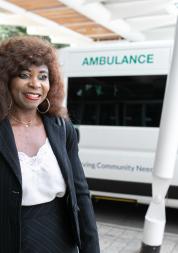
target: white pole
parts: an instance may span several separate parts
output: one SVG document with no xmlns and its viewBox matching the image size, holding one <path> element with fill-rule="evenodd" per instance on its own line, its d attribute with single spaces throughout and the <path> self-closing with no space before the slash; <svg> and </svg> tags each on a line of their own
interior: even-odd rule
<svg viewBox="0 0 178 253">
<path fill-rule="evenodd" d="M 166 221 L 165 214 L 165 196 L 170 185 L 171 181 L 173 177 L 176 160 L 178 145 L 178 23 L 177 21 L 175 37 L 174 46 L 172 57 L 172 62 L 167 81 L 164 101 L 162 113 L 157 149 L 154 166 L 153 172 L 152 193 L 153 197 L 145 217 L 143 240 L 141 251 L 141 253 L 156 253 L 160 252 L 160 250 L 164 234 L 165 225 Z"/>
</svg>

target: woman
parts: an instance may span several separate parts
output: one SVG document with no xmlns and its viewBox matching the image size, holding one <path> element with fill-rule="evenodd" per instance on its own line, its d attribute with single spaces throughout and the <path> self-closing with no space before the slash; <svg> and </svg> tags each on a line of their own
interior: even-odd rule
<svg viewBox="0 0 178 253">
<path fill-rule="evenodd" d="M 9 253 L 99 253 L 98 237 L 94 215 L 87 185 L 81 164 L 78 157 L 78 150 L 76 134 L 72 125 L 68 119 L 62 105 L 64 94 L 64 89 L 54 48 L 47 42 L 35 37 L 15 37 L 3 42 L 0 46 L 0 158 L 0 252 Z"/>
</svg>

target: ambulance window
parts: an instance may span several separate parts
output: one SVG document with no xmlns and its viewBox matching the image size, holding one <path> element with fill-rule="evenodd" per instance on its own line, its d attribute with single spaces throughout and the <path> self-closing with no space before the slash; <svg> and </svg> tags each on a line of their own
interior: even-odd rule
<svg viewBox="0 0 178 253">
<path fill-rule="evenodd" d="M 155 76 L 129 76 L 95 77 L 81 77 L 69 78 L 68 86 L 67 103 L 70 117 L 75 124 L 90 125 L 136 126 L 159 127 L 164 94 L 167 75 L 157 75 Z"/>
</svg>

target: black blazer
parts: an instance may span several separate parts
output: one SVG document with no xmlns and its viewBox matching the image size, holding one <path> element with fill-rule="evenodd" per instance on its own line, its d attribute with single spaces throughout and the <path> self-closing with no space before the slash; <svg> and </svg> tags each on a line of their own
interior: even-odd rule
<svg viewBox="0 0 178 253">
<path fill-rule="evenodd" d="M 71 121 L 66 121 L 66 140 L 65 137 L 65 131 L 63 126 L 58 124 L 58 120 L 54 117 L 44 116 L 43 119 L 44 126 L 52 148 L 60 167 L 67 186 L 67 195 L 66 200 L 71 219 L 71 229 L 78 245 L 80 253 L 98 253 L 100 252 L 99 248 L 98 237 L 94 214 L 89 193 L 87 184 L 84 175 L 82 166 L 78 156 L 78 149 L 77 138 L 75 130 L 70 122 Z M 13 133 L 8 118 L 0 122 L 0 253 L 20 253 L 20 219 L 22 195 L 22 182 L 20 165 L 17 150 Z"/>
</svg>

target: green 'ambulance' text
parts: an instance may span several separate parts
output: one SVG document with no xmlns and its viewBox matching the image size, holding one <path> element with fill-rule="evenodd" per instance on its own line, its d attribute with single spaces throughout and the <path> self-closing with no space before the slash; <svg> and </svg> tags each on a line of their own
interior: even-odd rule
<svg viewBox="0 0 178 253">
<path fill-rule="evenodd" d="M 153 64 L 154 62 L 154 55 L 152 54 L 142 54 L 138 55 L 125 55 L 121 57 L 117 56 L 103 56 L 89 57 L 85 57 L 82 62 L 82 66 L 99 65 L 115 65 L 132 64 Z"/>
</svg>

